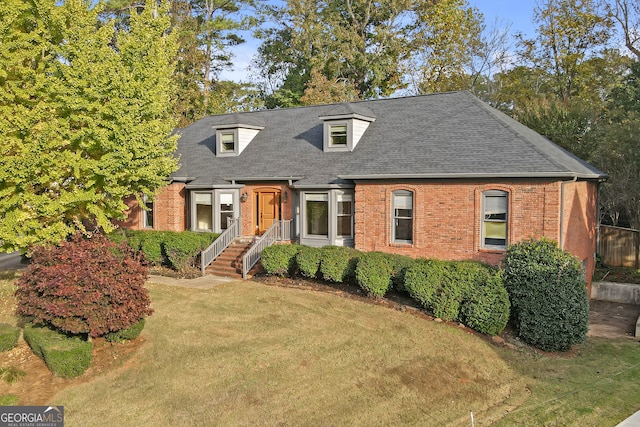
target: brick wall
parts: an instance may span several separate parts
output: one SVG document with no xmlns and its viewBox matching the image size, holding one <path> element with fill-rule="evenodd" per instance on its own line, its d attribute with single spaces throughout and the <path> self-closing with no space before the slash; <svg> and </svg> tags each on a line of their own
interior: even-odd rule
<svg viewBox="0 0 640 427">
<path fill-rule="evenodd" d="M 586 266 L 587 278 L 591 279 L 595 267 L 594 255 L 596 250 L 597 230 L 597 196 L 598 188 L 597 183 L 580 181 L 564 183 L 564 203 L 563 226 L 561 240 L 564 249 L 575 255 Z"/>
<path fill-rule="evenodd" d="M 181 231 L 186 230 L 186 206 L 185 199 L 186 195 L 185 184 L 181 183 L 174 183 L 159 189 L 154 201 L 154 229 L 158 230 L 173 231 Z M 144 213 L 133 196 L 125 201 L 129 207 L 128 215 L 126 220 L 117 222 L 120 227 L 131 229 L 144 229 L 143 217 Z"/>
<path fill-rule="evenodd" d="M 355 247 L 360 250 L 390 252 L 411 256 L 455 260 L 471 259 L 497 265 L 504 259 L 504 251 L 481 248 L 482 212 L 482 192 L 489 190 L 501 190 L 509 193 L 508 242 L 513 243 L 526 239 L 546 237 L 560 242 L 561 182 L 546 180 L 518 181 L 504 181 L 498 184 L 450 180 L 452 181 L 395 183 L 373 182 L 357 182 L 355 194 Z M 565 184 L 565 247 L 581 259 L 595 252 L 595 184 L 582 182 Z M 407 190 L 414 193 L 414 232 L 412 244 L 391 244 L 392 222 L 392 191 Z M 566 202 L 571 197 L 572 203 Z"/>
</svg>

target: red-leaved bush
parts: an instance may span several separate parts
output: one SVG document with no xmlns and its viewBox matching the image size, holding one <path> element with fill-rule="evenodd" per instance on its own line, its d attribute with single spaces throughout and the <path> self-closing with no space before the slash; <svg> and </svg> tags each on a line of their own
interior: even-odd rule
<svg viewBox="0 0 640 427">
<path fill-rule="evenodd" d="M 97 337 L 127 328 L 152 313 L 148 292 L 144 285 L 148 274 L 140 255 L 136 255 L 126 243 L 117 245 L 98 233 L 86 238 L 79 233 L 56 247 L 37 247 L 33 252 L 32 262 L 16 282 L 17 314 L 31 319 L 35 323 L 48 325 L 61 331 L 73 334 L 88 334 L 92 337 Z"/>
</svg>

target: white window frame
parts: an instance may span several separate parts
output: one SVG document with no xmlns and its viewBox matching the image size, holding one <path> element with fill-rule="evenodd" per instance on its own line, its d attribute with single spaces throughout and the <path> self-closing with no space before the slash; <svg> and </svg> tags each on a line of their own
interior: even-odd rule
<svg viewBox="0 0 640 427">
<path fill-rule="evenodd" d="M 415 217 L 414 213 L 415 209 L 415 196 L 414 192 L 407 190 L 397 190 L 392 192 L 391 203 L 391 242 L 394 244 L 413 244 L 413 238 L 415 231 Z M 411 196 L 411 216 L 409 217 L 396 215 L 396 198 L 402 197 Z M 396 238 L 396 229 L 398 225 L 398 220 L 406 220 L 411 219 L 411 239 L 409 240 Z"/>
<path fill-rule="evenodd" d="M 190 203 L 191 231 L 222 233 L 226 228 L 222 228 L 222 220 L 221 216 L 222 210 L 220 209 L 222 196 L 231 194 L 232 198 L 233 213 L 232 218 L 237 218 L 240 214 L 240 199 L 238 190 L 230 189 L 216 189 L 212 190 L 207 190 L 199 191 L 195 190 L 191 191 L 190 196 L 191 201 Z M 197 208 L 196 199 L 198 194 L 207 194 L 211 196 L 211 222 L 212 229 L 201 229 L 197 228 Z"/>
<path fill-rule="evenodd" d="M 238 129 L 218 129 L 216 132 L 216 151 L 218 156 L 237 156 L 239 152 L 239 134 Z M 224 149 L 223 142 L 223 135 L 233 135 L 233 142 L 234 146 L 233 150 Z"/>
<path fill-rule="evenodd" d="M 303 213 L 303 219 L 302 224 L 303 236 L 307 238 L 327 240 L 329 239 L 331 232 L 331 209 L 329 193 L 320 191 L 315 192 L 312 191 L 303 193 L 302 201 Z M 308 230 L 308 226 L 309 214 L 307 206 L 307 202 L 314 198 L 319 198 L 321 197 L 326 200 L 315 200 L 325 202 L 327 207 L 327 234 L 311 234 Z"/>
<path fill-rule="evenodd" d="M 143 223 L 143 228 L 148 229 L 154 229 L 155 218 L 154 216 L 155 206 L 154 202 L 148 195 L 144 194 L 143 197 L 143 202 L 146 209 L 142 209 Z M 149 224 L 149 214 L 151 217 L 151 224 Z M 150 209 L 149 207 L 150 204 Z"/>
<path fill-rule="evenodd" d="M 483 249 L 506 250 L 509 243 L 509 193 L 502 190 L 487 190 L 482 193 L 481 231 L 481 246 Z M 485 224 L 489 222 L 492 223 L 504 223 L 505 227 L 505 232 L 504 245 L 486 244 L 485 228 L 486 230 Z M 487 218 L 488 213 L 487 212 L 488 207 L 487 198 L 490 197 L 497 197 L 504 198 L 505 202 L 505 219 L 495 219 Z"/>
<path fill-rule="evenodd" d="M 349 151 L 353 150 L 353 129 L 352 120 L 328 120 L 324 122 L 323 134 L 324 132 L 324 151 L 329 152 L 336 151 L 334 152 Z M 332 129 L 336 127 L 344 127 L 346 132 L 346 144 L 334 144 L 332 137 Z"/>
<path fill-rule="evenodd" d="M 352 239 L 354 235 L 354 196 L 356 196 L 352 193 L 339 192 L 341 193 L 336 194 L 336 206 L 335 210 L 336 226 L 336 235 L 337 239 Z M 350 235 L 342 235 L 338 234 L 338 226 L 337 226 L 340 217 L 350 217 Z M 342 202 L 349 202 L 351 207 L 350 208 L 350 214 L 340 214 L 338 207 L 338 204 Z"/>
</svg>

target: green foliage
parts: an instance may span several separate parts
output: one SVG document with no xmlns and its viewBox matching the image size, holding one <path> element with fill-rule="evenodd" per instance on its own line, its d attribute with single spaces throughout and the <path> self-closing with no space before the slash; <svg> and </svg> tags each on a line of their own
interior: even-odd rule
<svg viewBox="0 0 640 427">
<path fill-rule="evenodd" d="M 386 254 L 377 252 L 360 253 L 356 268 L 356 278 L 357 284 L 371 296 L 378 298 L 383 297 L 389 289 L 392 283 L 392 276 L 394 267 L 392 257 Z"/>
<path fill-rule="evenodd" d="M 506 326 L 508 322 L 510 314 L 510 304 L 508 294 L 504 285 L 502 271 L 499 271 L 493 274 L 487 274 L 482 280 L 478 280 L 462 305 L 461 310 L 461 320 L 469 327 L 479 332 L 489 335 L 498 335 Z"/>
<path fill-rule="evenodd" d="M 394 254 L 388 254 L 391 260 L 392 264 L 392 276 L 391 278 L 393 287 L 399 291 L 406 291 L 405 286 L 404 288 L 406 270 L 412 267 L 415 261 L 413 258 L 406 256 Z"/>
<path fill-rule="evenodd" d="M 344 283 L 352 281 L 355 277 L 355 271 L 359 252 L 349 247 L 328 246 L 321 249 L 320 274 L 324 280 L 331 281 L 338 283 Z"/>
<path fill-rule="evenodd" d="M 15 326 L 4 323 L 0 323 L 0 352 L 7 351 L 12 349 L 17 346 L 20 335 L 20 328 Z"/>
<path fill-rule="evenodd" d="M 322 249 L 313 247 L 301 246 L 296 256 L 296 263 L 301 274 L 306 277 L 310 278 L 314 278 L 318 277 L 322 255 Z"/>
<path fill-rule="evenodd" d="M 19 400 L 18 396 L 14 395 L 0 395 L 0 406 L 14 406 L 18 405 Z"/>
<path fill-rule="evenodd" d="M 27 374 L 25 372 L 15 367 L 10 366 L 8 367 L 0 367 L 0 379 L 11 385 L 17 382 Z"/>
<path fill-rule="evenodd" d="M 142 251 L 147 262 L 157 266 L 166 265 L 178 271 L 183 271 L 189 267 L 197 267 L 197 258 L 203 250 L 210 246 L 218 237 L 219 233 L 207 233 L 187 231 L 176 232 L 151 230 L 116 230 L 108 235 L 109 239 L 117 243 L 125 241 L 136 251 Z"/>
<path fill-rule="evenodd" d="M 515 325 L 521 338 L 526 342 L 543 350 L 556 351 L 567 351 L 572 345 L 584 342 L 588 327 L 589 308 L 585 278 L 579 261 L 569 253 L 559 249 L 556 243 L 547 239 L 520 242 L 508 248 L 504 265 L 504 280 L 510 298 Z"/>
<path fill-rule="evenodd" d="M 447 262 L 434 260 L 418 259 L 413 266 L 406 270 L 404 287 L 412 298 L 420 302 L 423 307 L 432 310 L 434 305 L 436 295 L 440 288 L 445 276 Z"/>
<path fill-rule="evenodd" d="M 105 337 L 106 340 L 112 342 L 119 342 L 136 339 L 141 333 L 145 325 L 145 319 L 143 318 L 129 327 L 124 329 L 106 334 Z"/>
<path fill-rule="evenodd" d="M 178 166 L 174 155 L 177 136 L 171 136 L 174 125 L 171 108 L 174 89 L 171 81 L 176 45 L 175 35 L 169 29 L 166 4 L 156 8 L 147 8 L 131 16 L 129 31 L 116 32 L 110 22 L 99 23 L 98 15 L 101 5 L 93 7 L 91 2 L 44 0 L 29 2 L 12 0 L 0 2 L 0 136 L 3 142 L 0 151 L 0 239 L 3 250 L 24 249 L 40 243 L 58 243 L 90 223 L 108 231 L 113 229 L 112 219 L 123 219 L 128 208 L 123 199 L 133 194 L 153 194 L 156 189 L 166 185 L 166 179 Z"/>
<path fill-rule="evenodd" d="M 300 245 L 290 244 L 278 244 L 267 247 L 263 251 L 261 257 L 262 266 L 268 274 L 283 276 L 290 275 L 295 270 L 296 264 L 296 257 L 300 248 Z"/>
<path fill-rule="evenodd" d="M 35 326 L 31 324 L 27 324 L 24 329 L 24 338 L 36 355 L 44 360 L 50 370 L 57 376 L 64 378 L 73 378 L 82 375 L 90 365 L 92 354 L 92 343 L 75 336 L 68 336 L 47 327 Z"/>
<path fill-rule="evenodd" d="M 126 328 L 152 313 L 148 292 L 144 286 L 147 278 L 146 269 L 125 243 L 117 247 L 99 233 L 88 239 L 78 234 L 69 241 L 61 243 L 59 247 L 38 247 L 34 249 L 31 263 L 17 281 L 15 294 L 17 302 L 16 313 L 37 323 L 50 325 L 64 332 L 75 334 L 85 333 L 95 337 Z"/>
</svg>

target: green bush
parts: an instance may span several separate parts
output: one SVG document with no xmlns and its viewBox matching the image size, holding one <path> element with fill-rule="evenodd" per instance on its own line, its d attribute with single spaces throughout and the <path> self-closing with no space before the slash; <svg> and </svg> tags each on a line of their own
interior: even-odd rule
<svg viewBox="0 0 640 427">
<path fill-rule="evenodd" d="M 320 271 L 321 275 L 324 280 L 339 283 L 346 283 L 353 282 L 355 278 L 355 271 L 359 252 L 354 249 L 348 247 L 330 246 L 322 248 L 321 254 Z"/>
<path fill-rule="evenodd" d="M 19 400 L 18 396 L 8 394 L 10 395 L 0 395 L 0 406 L 14 406 L 18 405 Z"/>
<path fill-rule="evenodd" d="M 145 320 L 144 318 L 129 327 L 124 329 L 106 334 L 105 337 L 106 340 L 112 342 L 119 342 L 123 341 L 132 340 L 138 337 L 141 333 L 145 325 Z"/>
<path fill-rule="evenodd" d="M 306 277 L 311 278 L 316 278 L 318 277 L 320 265 L 322 257 L 322 249 L 313 247 L 301 246 L 295 258 L 296 263 L 301 274 Z"/>
<path fill-rule="evenodd" d="M 393 268 L 391 280 L 392 280 L 392 285 L 396 290 L 401 291 L 407 292 L 404 286 L 405 278 L 405 274 L 407 270 L 413 265 L 415 261 L 413 258 L 406 256 L 394 254 L 389 254 L 392 262 Z"/>
<path fill-rule="evenodd" d="M 588 328 L 589 307 L 585 277 L 580 262 L 569 253 L 559 249 L 556 243 L 547 239 L 520 242 L 508 248 L 504 264 L 504 279 L 511 303 L 514 323 L 520 337 L 526 342 L 540 349 L 550 351 L 564 351 L 570 349 L 572 345 L 584 342 Z"/>
<path fill-rule="evenodd" d="M 504 285 L 502 272 L 499 271 L 492 274 L 488 273 L 483 277 L 479 276 L 475 286 L 463 303 L 461 309 L 461 320 L 469 327 L 479 332 L 489 335 L 498 335 L 506 326 L 508 322 L 510 313 L 510 304 L 508 294 Z"/>
<path fill-rule="evenodd" d="M 82 375 L 90 365 L 91 361 L 92 344 L 76 336 L 68 336 L 46 327 L 36 326 L 29 324 L 24 327 L 24 338 L 38 357 L 42 358 L 50 370 L 57 376 L 65 378 L 72 378 Z"/>
<path fill-rule="evenodd" d="M 7 351 L 12 349 L 17 346 L 20 334 L 20 328 L 15 326 L 4 323 L 0 323 L 0 352 Z"/>
<path fill-rule="evenodd" d="M 290 244 L 278 244 L 267 247 L 263 251 L 261 257 L 262 266 L 268 274 L 274 275 L 285 276 L 290 274 L 295 270 L 296 262 L 296 257 L 300 248 L 300 245 Z"/>
<path fill-rule="evenodd" d="M 163 249 L 163 243 L 165 239 L 165 232 L 159 231 L 145 230 L 140 232 L 140 248 L 144 254 L 146 260 L 151 264 L 155 266 L 161 266 L 167 261 Z"/>
<path fill-rule="evenodd" d="M 161 247 L 170 265 L 174 270 L 183 271 L 190 267 L 196 267 L 196 261 L 201 252 L 208 247 L 211 243 L 219 235 L 212 233 L 199 233 L 187 231 L 181 232 L 164 232 L 162 235 Z"/>
<path fill-rule="evenodd" d="M 378 252 L 370 252 L 368 253 L 362 253 L 359 257 L 356 268 L 356 278 L 357 284 L 371 296 L 378 298 L 383 297 L 387 292 L 391 286 L 393 269 L 393 258 L 386 254 Z"/>
<path fill-rule="evenodd" d="M 429 310 L 433 310 L 434 302 L 438 292 L 442 285 L 446 271 L 447 262 L 443 261 L 422 259 L 417 259 L 413 265 L 406 270 L 404 287 L 412 298 L 416 300 L 425 308 Z"/>
</svg>

